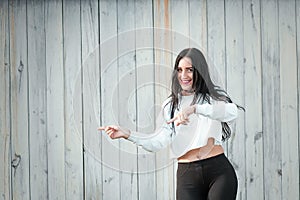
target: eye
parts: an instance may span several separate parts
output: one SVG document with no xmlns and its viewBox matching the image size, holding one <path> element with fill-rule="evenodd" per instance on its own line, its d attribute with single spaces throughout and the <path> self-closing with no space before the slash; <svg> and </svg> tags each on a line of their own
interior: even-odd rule
<svg viewBox="0 0 300 200">
<path fill-rule="evenodd" d="M 182 69 L 181 68 L 177 68 L 177 72 L 182 72 Z"/>
<path fill-rule="evenodd" d="M 193 72 L 195 70 L 193 68 L 189 68 L 188 70 L 189 72 Z"/>
</svg>

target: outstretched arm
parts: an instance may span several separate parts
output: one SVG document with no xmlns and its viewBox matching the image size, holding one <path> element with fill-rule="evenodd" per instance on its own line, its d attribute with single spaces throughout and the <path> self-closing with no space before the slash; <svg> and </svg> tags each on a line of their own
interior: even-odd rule
<svg viewBox="0 0 300 200">
<path fill-rule="evenodd" d="M 108 126 L 103 126 L 98 128 L 98 130 L 103 131 L 105 131 L 110 138 L 113 139 L 117 139 L 121 138 L 128 139 L 128 138 L 130 134 L 130 130 L 122 128 L 118 126 L 114 125 L 110 125 Z"/>
<path fill-rule="evenodd" d="M 105 131 L 111 139 L 116 139 L 123 138 L 128 140 L 144 148 L 145 150 L 153 152 L 153 151 L 157 151 L 165 147 L 169 144 L 170 144 L 173 138 L 172 136 L 173 132 L 173 131 L 172 127 L 168 124 L 167 123 L 163 113 L 165 112 L 164 107 L 157 118 L 156 123 L 156 130 L 152 133 L 147 134 L 133 131 L 114 125 L 99 127 L 98 130 L 103 131 Z"/>
</svg>

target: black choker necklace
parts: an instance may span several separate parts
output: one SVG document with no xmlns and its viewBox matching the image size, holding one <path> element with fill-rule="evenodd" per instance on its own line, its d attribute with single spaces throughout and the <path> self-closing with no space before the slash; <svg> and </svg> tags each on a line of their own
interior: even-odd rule
<svg viewBox="0 0 300 200">
<path fill-rule="evenodd" d="M 195 92 L 195 90 L 184 90 L 182 91 L 190 94 L 191 94 Z"/>
</svg>

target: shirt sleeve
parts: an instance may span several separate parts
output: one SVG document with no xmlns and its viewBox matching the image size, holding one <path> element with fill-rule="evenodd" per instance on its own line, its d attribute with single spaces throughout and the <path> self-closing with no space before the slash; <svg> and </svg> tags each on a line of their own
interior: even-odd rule
<svg viewBox="0 0 300 200">
<path fill-rule="evenodd" d="M 228 122 L 236 119 L 238 115 L 237 107 L 236 104 L 232 103 L 227 103 L 223 101 L 212 101 L 212 104 L 207 103 L 201 104 L 196 104 L 196 108 L 195 112 L 196 114 L 200 114 L 206 117 L 208 117 L 214 120 L 217 120 L 223 122 Z"/>
<path fill-rule="evenodd" d="M 172 128 L 171 124 L 167 124 L 168 117 L 165 117 L 166 113 L 166 107 L 168 106 L 164 106 L 160 112 L 156 120 L 156 130 L 152 133 L 147 134 L 145 133 L 135 132 L 131 132 L 130 136 L 129 136 L 128 140 L 148 151 L 153 152 L 159 151 L 159 150 L 168 146 L 172 141 L 173 128 Z"/>
</svg>

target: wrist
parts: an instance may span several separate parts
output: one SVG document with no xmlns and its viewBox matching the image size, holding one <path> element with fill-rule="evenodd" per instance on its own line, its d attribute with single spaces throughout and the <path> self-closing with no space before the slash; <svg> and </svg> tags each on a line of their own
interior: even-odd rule
<svg viewBox="0 0 300 200">
<path fill-rule="evenodd" d="M 124 139 L 128 139 L 130 137 L 131 133 L 131 131 L 129 129 L 127 133 L 125 133 L 124 138 Z"/>
</svg>

